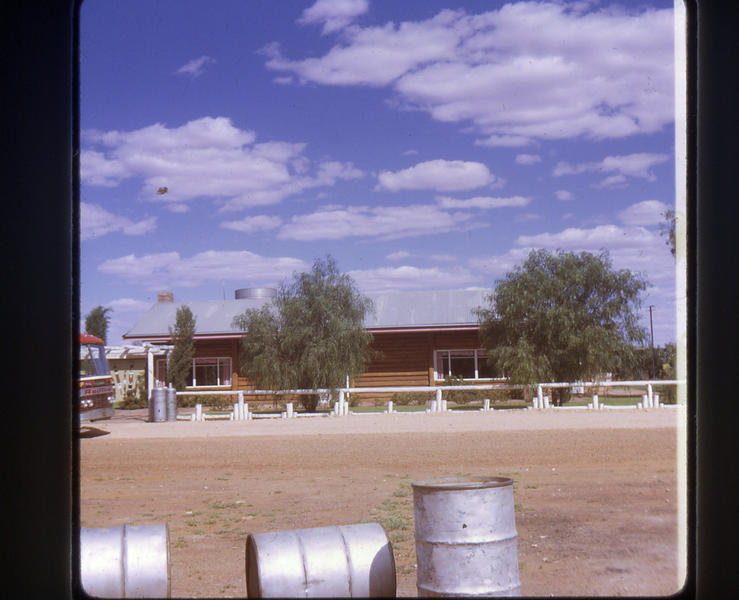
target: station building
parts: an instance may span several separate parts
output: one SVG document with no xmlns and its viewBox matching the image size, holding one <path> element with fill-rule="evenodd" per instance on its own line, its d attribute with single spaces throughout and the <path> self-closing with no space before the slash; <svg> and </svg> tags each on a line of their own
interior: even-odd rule
<svg viewBox="0 0 739 600">
<path fill-rule="evenodd" d="M 495 375 L 487 364 L 479 338 L 479 324 L 475 309 L 487 305 L 488 290 L 411 291 L 392 291 L 363 294 L 373 302 L 375 312 L 366 318 L 365 327 L 373 336 L 372 347 L 380 353 L 364 373 L 350 381 L 350 387 L 431 386 L 441 384 L 450 374 L 464 379 L 470 383 L 491 383 Z M 254 384 L 238 374 L 240 340 L 245 333 L 233 325 L 234 318 L 248 309 L 258 309 L 270 302 L 277 291 L 270 288 L 245 288 L 236 291 L 234 299 L 185 302 L 176 302 L 171 292 L 160 292 L 157 301 L 123 337 L 126 342 L 154 347 L 172 345 L 169 330 L 174 327 L 177 309 L 185 305 L 192 311 L 196 325 L 193 363 L 188 390 L 197 391 L 220 390 L 254 390 Z M 166 357 L 162 352 L 154 361 L 153 375 L 157 385 L 165 385 Z"/>
</svg>

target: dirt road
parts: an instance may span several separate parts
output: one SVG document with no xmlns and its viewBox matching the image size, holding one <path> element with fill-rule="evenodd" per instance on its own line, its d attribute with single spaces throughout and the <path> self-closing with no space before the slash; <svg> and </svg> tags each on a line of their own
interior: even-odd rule
<svg viewBox="0 0 739 600">
<path fill-rule="evenodd" d="M 86 527 L 169 522 L 171 547 L 171 585 L 173 597 L 245 597 L 244 544 L 247 533 L 376 521 L 383 523 L 393 544 L 398 571 L 398 596 L 416 596 L 411 480 L 464 474 L 505 475 L 514 478 L 520 573 L 523 595 L 664 595 L 679 590 L 678 498 L 678 438 L 680 411 L 674 407 L 647 411 L 497 411 L 493 413 L 385 415 L 194 423 L 145 423 L 145 411 L 120 412 L 117 417 L 83 430 L 81 445 L 81 522 Z"/>
</svg>

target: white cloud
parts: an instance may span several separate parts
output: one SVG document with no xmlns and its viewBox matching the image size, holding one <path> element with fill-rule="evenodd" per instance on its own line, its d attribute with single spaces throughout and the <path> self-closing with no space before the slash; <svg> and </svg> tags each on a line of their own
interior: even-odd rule
<svg viewBox="0 0 739 600">
<path fill-rule="evenodd" d="M 198 77 L 204 73 L 206 64 L 215 63 L 215 60 L 208 56 L 202 56 L 188 62 L 184 65 L 177 69 L 176 74 L 187 74 L 193 77 Z"/>
<path fill-rule="evenodd" d="M 629 155 L 609 156 L 600 161 L 572 165 L 564 161 L 557 163 L 552 172 L 552 176 L 559 177 L 565 175 L 575 175 L 587 172 L 610 173 L 616 173 L 607 177 L 593 187 L 599 188 L 624 186 L 627 181 L 627 177 L 640 178 L 655 182 L 656 177 L 651 170 L 654 166 L 667 162 L 670 158 L 669 154 L 655 153 L 634 153 Z"/>
<path fill-rule="evenodd" d="M 493 183 L 496 178 L 483 163 L 471 161 L 437 159 L 419 163 L 411 167 L 394 172 L 388 171 L 382 171 L 378 176 L 378 184 L 376 189 L 392 191 L 430 189 L 440 191 L 456 191 L 474 189 Z"/>
<path fill-rule="evenodd" d="M 645 226 L 662 224 L 665 220 L 664 215 L 669 208 L 666 204 L 656 200 L 648 200 L 631 205 L 619 213 L 619 219 L 626 225 L 640 225 Z"/>
<path fill-rule="evenodd" d="M 518 154 L 515 158 L 515 163 L 522 165 L 532 165 L 541 162 L 541 156 L 536 154 Z"/>
<path fill-rule="evenodd" d="M 472 269 L 488 276 L 501 277 L 506 273 L 511 271 L 518 265 L 524 262 L 529 253 L 530 248 L 512 248 L 505 253 L 500 255 L 494 255 L 475 257 L 468 260 L 468 264 Z"/>
<path fill-rule="evenodd" d="M 278 228 L 282 223 L 282 219 L 276 216 L 260 215 L 247 217 L 237 221 L 223 222 L 219 225 L 223 228 L 249 233 L 254 233 L 260 231 L 268 231 Z"/>
<path fill-rule="evenodd" d="M 150 233 L 156 230 L 157 218 L 153 217 L 134 222 L 127 218 L 116 215 L 95 204 L 80 201 L 80 237 L 82 241 L 98 238 L 113 232 L 121 232 L 126 235 L 136 236 Z"/>
<path fill-rule="evenodd" d="M 523 146 L 537 139 L 563 139 L 581 136 L 590 139 L 621 138 L 639 133 L 657 132 L 673 120 L 673 10 L 602 8 L 553 2 L 516 2 L 482 14 L 470 15 L 461 10 L 443 10 L 428 20 L 368 27 L 351 26 L 343 30 L 341 40 L 322 56 L 293 60 L 283 57 L 276 43 L 265 49 L 268 68 L 294 74 L 299 80 L 328 85 L 391 86 L 397 96 L 396 106 L 427 111 L 435 120 L 463 124 L 479 136 L 476 144 L 490 146 Z"/>
<path fill-rule="evenodd" d="M 586 251 L 596 254 L 604 249 L 608 250 L 614 269 L 627 269 L 633 272 L 644 273 L 652 286 L 674 287 L 675 265 L 672 255 L 659 234 L 637 226 L 622 227 L 615 225 L 602 225 L 590 229 L 576 228 L 569 228 L 559 232 L 519 236 L 515 242 L 514 247 L 500 255 L 476 257 L 469 260 L 468 264 L 471 269 L 496 277 L 501 277 L 523 263 L 532 249 L 542 248 L 551 251 L 562 250 L 570 252 Z M 655 293 L 651 287 L 649 293 Z"/>
<path fill-rule="evenodd" d="M 482 209 L 492 209 L 506 207 L 522 207 L 530 204 L 530 198 L 518 196 L 512 197 L 475 197 L 467 199 L 458 199 L 450 197 L 437 197 L 436 199 L 439 205 L 443 208 L 450 209 L 454 208 L 461 209 L 471 209 L 475 208 Z"/>
<path fill-rule="evenodd" d="M 310 7 L 304 10 L 298 22 L 303 24 L 324 23 L 323 34 L 331 33 L 342 29 L 352 22 L 357 17 L 367 12 L 369 5 L 368 0 L 317 0 L 317 2 Z"/>
<path fill-rule="evenodd" d="M 559 190 L 555 191 L 555 196 L 558 200 L 565 201 L 571 200 L 575 197 L 574 196 L 570 191 L 564 190 Z"/>
<path fill-rule="evenodd" d="M 439 262 L 453 262 L 457 261 L 457 257 L 453 255 L 444 253 L 438 254 L 433 254 L 429 257 L 432 261 Z"/>
<path fill-rule="evenodd" d="M 570 250 L 597 250 L 601 248 L 643 247 L 652 243 L 656 235 L 641 227 L 634 227 L 624 228 L 614 225 L 601 225 L 591 229 L 572 228 L 556 233 L 545 233 L 534 235 L 521 235 L 515 243 L 520 246 Z"/>
<path fill-rule="evenodd" d="M 463 213 L 444 211 L 433 205 L 410 205 L 406 206 L 328 206 L 320 208 L 313 213 L 293 216 L 290 222 L 280 227 L 277 238 L 305 241 L 323 239 L 343 239 L 351 237 L 371 237 L 385 240 L 476 228 L 484 225 L 470 222 L 473 216 Z"/>
<path fill-rule="evenodd" d="M 188 203 L 201 196 L 216 199 L 222 206 L 222 210 L 236 210 L 251 206 L 277 203 L 286 197 L 298 194 L 312 188 L 330 186 L 341 180 L 361 177 L 364 173 L 350 164 L 328 161 L 315 165 L 304 155 L 305 144 L 275 141 L 255 143 L 256 133 L 234 127 L 230 119 L 205 117 L 176 128 L 169 128 L 160 123 L 133 131 L 83 131 L 83 140 L 96 148 L 83 150 L 81 175 L 83 184 L 114 186 L 126 179 L 135 177 L 143 180 L 142 196 L 148 200 L 166 204 L 176 211 L 182 211 Z M 161 196 L 155 192 L 162 187 L 168 187 L 168 192 Z"/>
<path fill-rule="evenodd" d="M 359 289 L 365 292 L 376 291 L 457 288 L 467 285 L 480 282 L 480 276 L 472 273 L 466 268 L 443 269 L 439 268 L 421 268 L 410 266 L 400 266 L 361 270 L 353 270 L 348 273 L 355 281 Z"/>
<path fill-rule="evenodd" d="M 100 272 L 116 277 L 122 281 L 144 285 L 151 289 L 157 289 L 177 287 L 192 287 L 215 281 L 233 281 L 242 282 L 246 279 L 257 284 L 275 284 L 282 280 L 291 276 L 293 272 L 305 270 L 309 266 L 302 260 L 289 257 L 267 258 L 248 251 L 212 251 L 200 252 L 188 258 L 181 257 L 178 252 L 166 252 L 138 256 L 132 254 L 104 261 L 98 268 Z"/>
<path fill-rule="evenodd" d="M 410 252 L 406 251 L 397 251 L 386 255 L 386 258 L 393 261 L 406 259 L 412 256 Z"/>
<path fill-rule="evenodd" d="M 120 298 L 122 299 L 113 300 L 105 305 L 112 308 L 114 313 L 142 313 L 150 308 L 151 304 L 150 302 L 127 298 Z"/>
<path fill-rule="evenodd" d="M 674 260 L 660 233 L 650 231 L 640 226 L 631 226 L 623 227 L 610 224 L 597 226 L 591 229 L 569 228 L 557 233 L 544 233 L 536 235 L 522 235 L 516 241 L 516 246 L 524 248 L 542 248 L 552 250 L 560 249 L 575 252 L 586 251 L 596 253 L 603 249 L 608 250 L 615 268 L 646 273 L 651 283 L 674 283 L 675 269 Z"/>
</svg>

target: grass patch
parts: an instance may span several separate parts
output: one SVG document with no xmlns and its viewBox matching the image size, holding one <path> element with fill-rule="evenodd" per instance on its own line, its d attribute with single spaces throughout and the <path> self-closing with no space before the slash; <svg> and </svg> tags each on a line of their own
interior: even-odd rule
<svg viewBox="0 0 739 600">
<path fill-rule="evenodd" d="M 243 502 L 239 501 L 234 502 L 216 502 L 211 505 L 212 508 L 217 509 L 228 509 L 237 508 L 243 505 Z"/>
<path fill-rule="evenodd" d="M 414 572 L 416 561 L 414 537 L 413 502 L 411 485 L 409 480 L 401 481 L 397 489 L 393 491 L 392 495 L 370 511 L 374 520 L 383 526 L 387 534 L 392 547 L 398 574 L 409 574 Z"/>
</svg>

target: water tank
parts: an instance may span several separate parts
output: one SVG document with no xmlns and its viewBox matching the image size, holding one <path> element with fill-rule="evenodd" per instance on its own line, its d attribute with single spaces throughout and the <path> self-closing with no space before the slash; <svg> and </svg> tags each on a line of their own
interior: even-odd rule
<svg viewBox="0 0 739 600">
<path fill-rule="evenodd" d="M 235 299 L 250 299 L 271 298 L 276 296 L 277 292 L 276 288 L 262 287 L 255 287 L 251 288 L 243 288 L 235 290 Z"/>
</svg>

